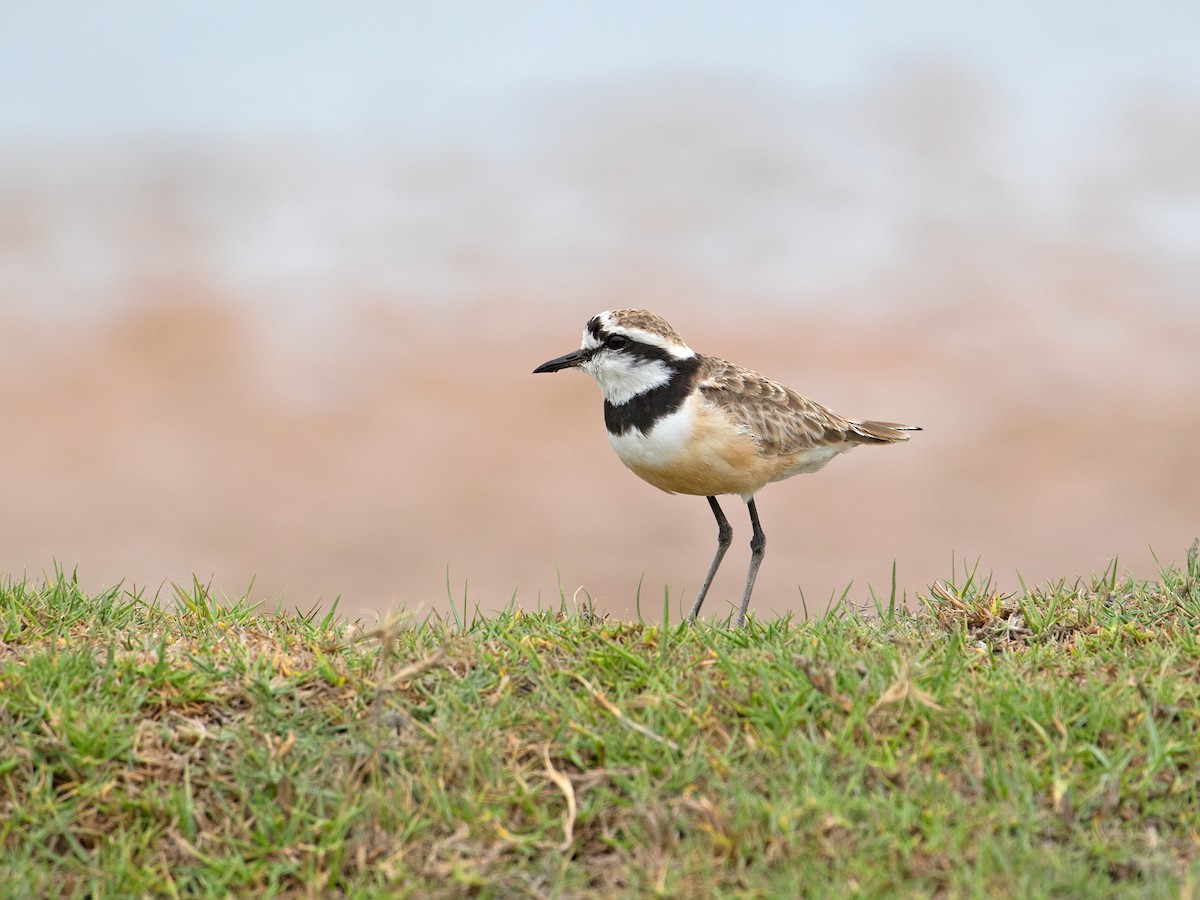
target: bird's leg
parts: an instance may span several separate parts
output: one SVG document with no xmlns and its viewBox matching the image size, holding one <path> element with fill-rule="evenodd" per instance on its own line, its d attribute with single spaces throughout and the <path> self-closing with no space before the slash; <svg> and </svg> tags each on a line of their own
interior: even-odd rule
<svg viewBox="0 0 1200 900">
<path fill-rule="evenodd" d="M 750 545 L 752 553 L 743 597 L 735 625 L 739 628 L 744 624 L 751 596 L 758 571 L 765 553 L 765 534 L 762 530 L 754 500 L 750 498 L 747 503 L 753 529 L 753 533 Z"/>
<path fill-rule="evenodd" d="M 688 623 L 694 622 L 721 562 L 732 541 L 732 529 L 719 505 L 715 496 L 708 496 L 708 501 L 718 525 L 718 546 L 705 579 L 688 617 Z"/>
</svg>

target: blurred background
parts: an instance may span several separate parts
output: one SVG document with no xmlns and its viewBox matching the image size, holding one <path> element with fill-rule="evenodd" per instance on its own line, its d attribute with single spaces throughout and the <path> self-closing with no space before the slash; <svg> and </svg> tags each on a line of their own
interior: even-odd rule
<svg viewBox="0 0 1200 900">
<path fill-rule="evenodd" d="M 917 423 L 926 430 L 901 447 L 859 449 L 813 476 L 770 487 L 758 499 L 770 546 L 754 601 L 759 614 L 823 607 L 845 588 L 858 603 L 896 586 L 911 595 L 966 561 L 1007 587 L 1099 572 L 1114 558 L 1140 578 L 1181 559 L 1200 528 L 1200 9 L 1184 2 L 850 2 L 358 3 L 120 2 L 5 3 L 0 18 L 0 571 L 10 578 L 74 568 L 89 589 L 123 582 L 153 594 L 195 574 L 221 591 L 307 607 L 335 599 L 353 616 L 404 606 L 446 611 L 448 593 L 491 610 L 515 597 L 526 608 L 584 591 L 621 618 L 688 606 L 710 560 L 716 530 L 703 499 L 663 495 L 625 471 L 606 443 L 598 387 L 579 373 L 532 377 L 533 366 L 576 347 L 586 318 L 607 307 L 646 306 L 666 316 L 695 348 L 759 370 L 848 415 Z M 726 501 L 736 540 L 707 605 L 725 613 L 740 595 L 750 530 L 740 500 Z"/>
</svg>

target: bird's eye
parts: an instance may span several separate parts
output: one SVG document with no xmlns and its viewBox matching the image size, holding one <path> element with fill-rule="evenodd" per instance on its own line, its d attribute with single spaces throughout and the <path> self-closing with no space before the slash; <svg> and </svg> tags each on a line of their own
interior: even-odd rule
<svg viewBox="0 0 1200 900">
<path fill-rule="evenodd" d="M 629 342 L 629 339 L 622 335 L 617 334 L 609 337 L 605 342 L 607 347 L 614 350 L 619 350 L 626 346 Z"/>
</svg>

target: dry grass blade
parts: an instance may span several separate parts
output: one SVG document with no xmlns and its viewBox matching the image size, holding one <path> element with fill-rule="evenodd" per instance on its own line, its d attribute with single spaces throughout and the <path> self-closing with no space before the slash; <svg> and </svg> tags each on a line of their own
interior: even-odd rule
<svg viewBox="0 0 1200 900">
<path fill-rule="evenodd" d="M 381 647 L 381 659 L 385 672 L 390 669 L 395 659 L 395 648 L 400 636 L 407 628 L 407 623 L 412 617 L 411 611 L 402 611 L 388 617 L 375 626 L 364 630 L 353 638 L 354 644 L 377 639 Z M 410 681 L 426 671 L 444 664 L 448 650 L 444 642 L 436 651 L 423 659 L 407 665 L 395 672 L 387 675 L 380 685 L 384 689 L 391 689 Z"/>
<path fill-rule="evenodd" d="M 422 673 L 445 664 L 448 651 L 444 643 L 433 653 L 426 658 L 410 664 L 402 668 L 390 676 L 382 683 L 381 687 L 390 689 L 413 680 Z"/>
<path fill-rule="evenodd" d="M 834 685 L 834 671 L 829 668 L 820 669 L 812 658 L 800 656 L 794 658 L 794 663 L 804 674 L 813 688 L 830 699 L 834 703 L 845 712 L 850 712 L 853 708 L 853 699 L 838 691 Z"/>
<path fill-rule="evenodd" d="M 386 618 L 379 621 L 375 626 L 363 629 L 352 638 L 352 643 L 359 643 L 374 639 L 378 639 L 385 647 L 394 644 L 399 635 L 406 629 L 406 623 L 414 617 L 411 610 L 402 610 L 391 614 Z"/>
<path fill-rule="evenodd" d="M 574 788 L 570 779 L 555 769 L 550 758 L 549 743 L 543 747 L 543 758 L 547 776 L 562 792 L 566 800 L 567 808 L 563 822 L 564 839 L 556 848 L 561 852 L 566 852 L 574 841 L 574 827 L 577 816 L 577 806 Z"/>
<path fill-rule="evenodd" d="M 930 586 L 930 593 L 935 597 L 942 601 L 950 604 L 960 610 L 966 611 L 970 608 L 958 597 L 952 591 L 942 580 L 937 580 Z"/>
<path fill-rule="evenodd" d="M 907 664 L 900 664 L 895 667 L 896 678 L 882 694 L 868 712 L 868 718 L 873 717 L 892 705 L 901 705 L 910 700 L 934 711 L 940 712 L 944 709 L 930 693 L 917 686 L 913 681 Z"/>
<path fill-rule="evenodd" d="M 583 685 L 601 705 L 623 725 L 655 741 L 663 744 L 674 751 L 678 751 L 679 747 L 677 743 L 654 732 L 650 729 L 630 719 L 614 704 L 585 678 L 577 673 L 571 673 L 573 678 Z"/>
</svg>

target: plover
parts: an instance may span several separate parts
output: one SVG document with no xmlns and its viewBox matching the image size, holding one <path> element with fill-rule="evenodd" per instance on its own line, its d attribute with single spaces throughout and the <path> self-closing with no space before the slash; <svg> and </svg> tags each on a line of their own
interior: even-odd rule
<svg viewBox="0 0 1200 900">
<path fill-rule="evenodd" d="M 687 619 L 694 622 L 732 538 L 732 529 L 717 500 L 718 495 L 736 494 L 746 502 L 752 527 L 751 559 L 736 625 L 743 625 L 765 548 L 765 537 L 755 504 L 755 494 L 767 484 L 818 470 L 839 454 L 861 444 L 888 444 L 907 440 L 917 426 L 846 418 L 770 379 L 716 357 L 695 353 L 663 318 L 647 310 L 618 309 L 602 312 L 587 321 L 580 348 L 536 367 L 534 374 L 578 368 L 595 378 L 603 392 L 605 421 L 609 439 L 620 460 L 642 479 L 666 492 L 706 496 L 718 526 L 718 547 Z"/>
</svg>

